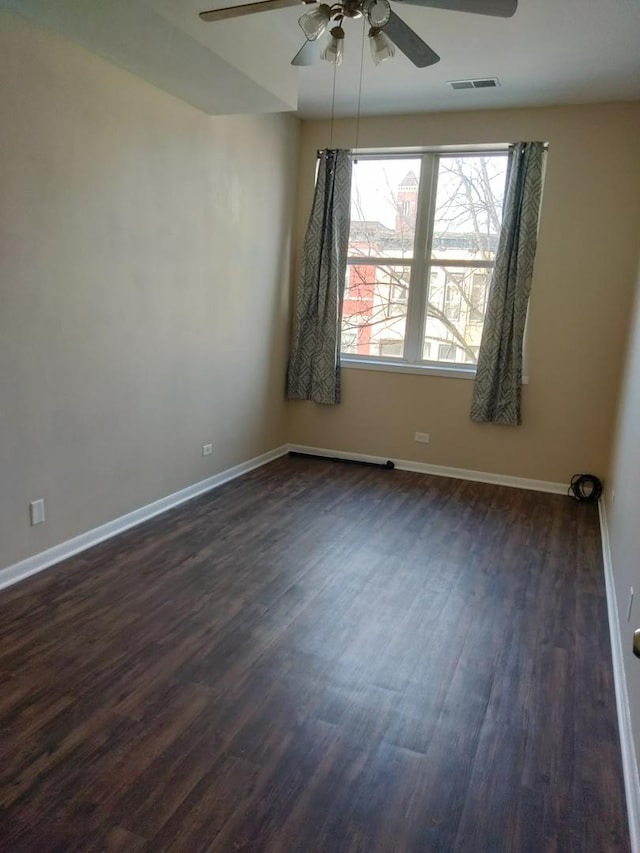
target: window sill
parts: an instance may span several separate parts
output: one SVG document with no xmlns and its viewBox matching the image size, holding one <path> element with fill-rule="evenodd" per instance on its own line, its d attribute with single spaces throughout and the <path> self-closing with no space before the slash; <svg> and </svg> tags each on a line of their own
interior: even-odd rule
<svg viewBox="0 0 640 853">
<path fill-rule="evenodd" d="M 374 359 L 350 359 L 341 355 L 341 367 L 347 369 L 360 369 L 387 372 L 406 373 L 420 375 L 427 375 L 463 379 L 475 379 L 476 368 L 450 367 L 428 364 L 414 364 Z"/>
<path fill-rule="evenodd" d="M 475 367 L 466 368 L 461 366 L 449 367 L 431 364 L 412 364 L 390 361 L 366 359 L 351 359 L 341 355 L 341 368 L 348 369 L 368 370 L 382 372 L 401 373 L 427 376 L 435 376 L 455 379 L 474 380 L 476 373 Z M 528 384 L 530 379 L 526 376 L 522 376 L 522 385 Z"/>
</svg>

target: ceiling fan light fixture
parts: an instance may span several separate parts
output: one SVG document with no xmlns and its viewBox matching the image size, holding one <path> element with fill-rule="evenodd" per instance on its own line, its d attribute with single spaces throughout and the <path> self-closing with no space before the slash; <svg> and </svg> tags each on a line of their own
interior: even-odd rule
<svg viewBox="0 0 640 853">
<path fill-rule="evenodd" d="M 382 30 L 376 27 L 371 27 L 368 35 L 371 54 L 374 64 L 378 65 L 382 62 L 395 56 L 395 47 L 391 41 Z"/>
<path fill-rule="evenodd" d="M 331 37 L 321 54 L 321 59 L 336 65 L 340 65 L 343 59 L 344 43 L 344 30 L 340 25 L 332 28 L 330 32 Z"/>
<path fill-rule="evenodd" d="M 388 0 L 371 0 L 366 6 L 366 12 L 369 23 L 372 28 L 380 28 L 387 24 L 390 18 L 391 12 L 391 8 Z"/>
<path fill-rule="evenodd" d="M 329 5 L 325 4 L 321 4 L 318 8 L 301 16 L 298 22 L 304 33 L 308 41 L 314 41 L 320 37 L 325 31 L 331 18 L 331 10 Z"/>
</svg>

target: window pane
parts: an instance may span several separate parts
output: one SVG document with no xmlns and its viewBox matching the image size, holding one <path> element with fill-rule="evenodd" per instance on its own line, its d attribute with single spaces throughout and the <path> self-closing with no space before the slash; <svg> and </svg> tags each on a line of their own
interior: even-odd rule
<svg viewBox="0 0 640 853">
<path fill-rule="evenodd" d="M 439 344 L 438 349 L 438 360 L 443 361 L 450 361 L 454 362 L 456 353 L 456 346 L 452 344 Z"/>
<path fill-rule="evenodd" d="M 430 287 L 428 296 L 427 315 L 423 345 L 423 359 L 428 360 L 437 352 L 439 360 L 457 363 L 475 364 L 482 334 L 487 295 L 492 273 L 491 269 L 467 267 L 463 268 L 457 267 L 432 266 L 430 276 Z"/>
<path fill-rule="evenodd" d="M 350 263 L 347 267 L 347 276 L 343 304 L 341 352 L 369 356 L 402 357 L 404 349 L 410 267 Z"/>
<path fill-rule="evenodd" d="M 507 164 L 507 153 L 503 155 L 481 155 L 443 156 L 439 158 L 438 177 L 432 246 L 432 257 L 442 260 L 449 258 L 459 260 L 494 260 L 501 223 Z"/>
<path fill-rule="evenodd" d="M 351 225 L 349 247 L 349 256 L 412 258 L 413 252 L 421 161 L 417 159 L 401 159 L 359 160 L 353 164 L 351 204 Z"/>
</svg>

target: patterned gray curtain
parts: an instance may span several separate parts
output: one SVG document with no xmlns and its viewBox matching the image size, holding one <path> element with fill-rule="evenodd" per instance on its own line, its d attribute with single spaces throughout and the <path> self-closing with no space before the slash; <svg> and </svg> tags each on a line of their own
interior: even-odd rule
<svg viewBox="0 0 640 853">
<path fill-rule="evenodd" d="M 518 426 L 521 422 L 521 394 L 523 338 L 536 249 L 544 154 L 544 142 L 525 142 L 510 147 L 503 221 L 496 256 L 495 268 L 491 282 L 474 386 L 471 418 L 475 421 Z"/>
<path fill-rule="evenodd" d="M 302 264 L 298 286 L 294 333 L 287 378 L 287 396 L 291 399 L 312 400 L 319 403 L 335 404 L 340 402 L 340 331 L 350 220 L 350 205 L 352 164 L 350 150 L 325 150 L 321 155 L 312 209 L 304 242 Z"/>
</svg>

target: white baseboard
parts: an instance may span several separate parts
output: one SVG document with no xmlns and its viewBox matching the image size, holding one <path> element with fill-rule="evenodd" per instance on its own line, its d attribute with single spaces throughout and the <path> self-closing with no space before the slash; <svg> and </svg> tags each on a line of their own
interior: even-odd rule
<svg viewBox="0 0 640 853">
<path fill-rule="evenodd" d="M 567 494 L 568 488 L 567 484 L 523 478 L 507 475 L 483 472 L 470 469 L 464 469 L 405 460 L 398 460 L 393 460 L 396 469 L 401 470 L 472 481 L 557 494 Z M 288 447 L 289 451 L 321 456 L 384 464 L 388 458 L 376 456 L 321 448 L 291 444 Z"/>
<path fill-rule="evenodd" d="M 265 464 L 291 451 L 380 463 L 387 462 L 383 457 L 374 456 L 292 444 L 284 445 L 147 505 L 53 547 L 0 570 L 0 590 L 58 563 L 172 508 Z M 403 470 L 553 493 L 565 494 L 567 489 L 564 484 L 548 482 L 403 460 L 394 460 L 396 469 Z"/>
<path fill-rule="evenodd" d="M 4 588 L 52 566 L 93 546 L 221 485 L 286 454 L 289 446 L 284 445 L 280 447 L 244 462 L 147 505 L 15 564 L 0 570 L 0 589 Z"/>
<path fill-rule="evenodd" d="M 632 853 L 640 853 L 640 783 L 633 736 L 620 631 L 619 616 L 615 588 L 605 501 L 601 498 L 599 505 L 603 560 L 615 689 L 616 704 L 629 828 L 630 842 Z"/>
</svg>

